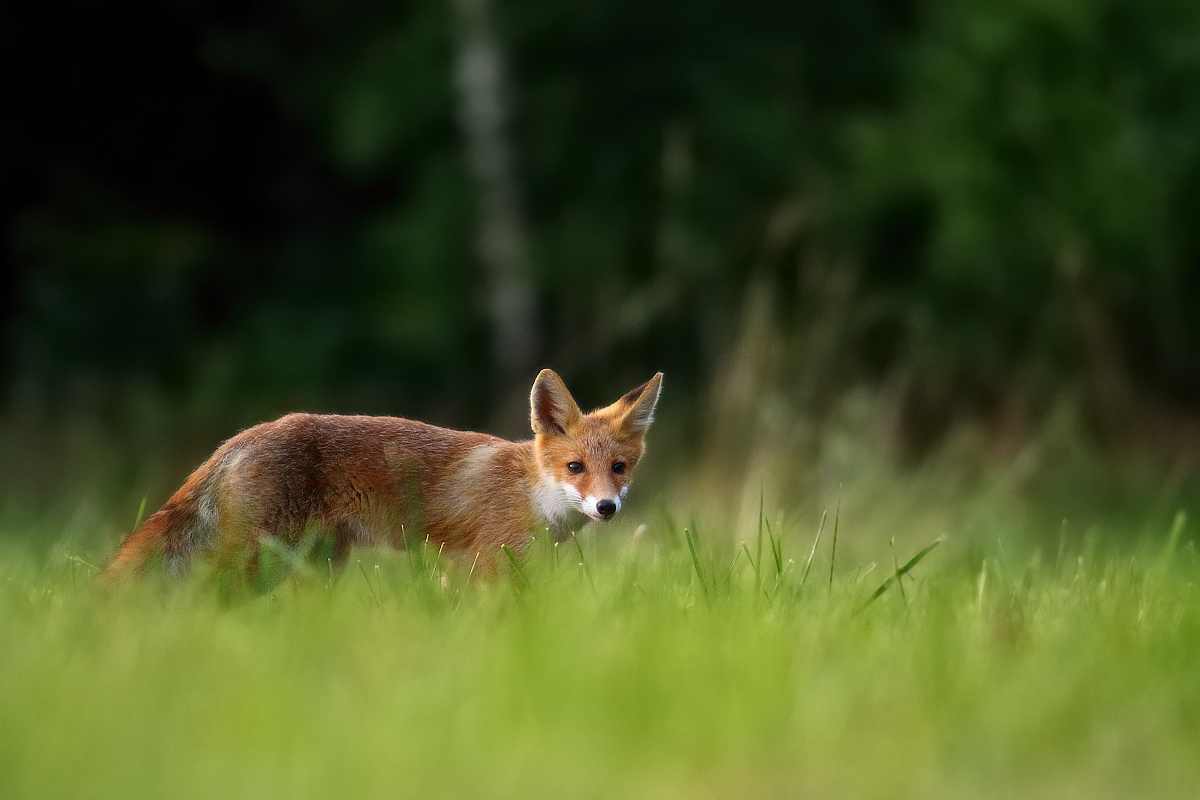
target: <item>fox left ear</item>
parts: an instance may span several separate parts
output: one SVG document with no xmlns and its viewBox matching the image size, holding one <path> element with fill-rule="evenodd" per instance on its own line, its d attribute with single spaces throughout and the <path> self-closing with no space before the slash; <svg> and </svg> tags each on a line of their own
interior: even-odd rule
<svg viewBox="0 0 1200 800">
<path fill-rule="evenodd" d="M 536 378 L 531 393 L 531 425 L 535 434 L 548 436 L 561 435 L 579 423 L 582 413 L 561 378 L 550 369 L 543 369 Z"/>
<path fill-rule="evenodd" d="M 653 421 L 654 410 L 660 395 L 663 373 L 659 372 L 647 382 L 624 395 L 617 403 L 629 407 L 622 415 L 621 424 L 628 429 L 639 434 L 645 433 Z"/>
</svg>

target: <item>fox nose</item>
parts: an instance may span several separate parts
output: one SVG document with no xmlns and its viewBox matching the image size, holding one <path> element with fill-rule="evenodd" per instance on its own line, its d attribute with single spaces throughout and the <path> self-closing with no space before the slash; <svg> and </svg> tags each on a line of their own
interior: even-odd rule
<svg viewBox="0 0 1200 800">
<path fill-rule="evenodd" d="M 611 517 L 616 513 L 617 509 L 616 503 L 614 501 L 607 499 L 597 501 L 596 509 L 599 514 L 606 519 Z"/>
</svg>

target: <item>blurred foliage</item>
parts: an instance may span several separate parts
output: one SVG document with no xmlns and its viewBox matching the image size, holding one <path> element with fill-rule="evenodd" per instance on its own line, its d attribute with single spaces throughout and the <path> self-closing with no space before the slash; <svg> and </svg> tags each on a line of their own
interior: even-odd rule
<svg viewBox="0 0 1200 800">
<path fill-rule="evenodd" d="M 512 0 L 492 9 L 511 77 L 511 127 L 545 364 L 555 365 L 583 397 L 602 398 L 662 368 L 678 404 L 737 377 L 748 392 L 772 385 L 795 415 L 828 415 L 845 392 L 866 386 L 887 399 L 902 446 L 920 455 L 962 417 L 992 420 L 1001 434 L 1029 432 L 1067 396 L 1080 402 L 1100 439 L 1179 445 L 1200 391 L 1195 298 L 1200 297 L 1200 103 L 1200 7 L 1177 0 L 1058 0 L 996 4 L 867 0 L 726 3 Z M 43 402 L 150 387 L 173 398 L 226 397 L 214 416 L 247 422 L 292 407 L 403 413 L 453 424 L 481 424 L 493 402 L 485 276 L 475 254 L 476 192 L 465 165 L 455 86 L 456 22 L 452 3 L 64 0 L 4 10 L 3 64 L 26 75 L 0 125 L 6 223 L 3 377 L 11 404 L 32 396 Z"/>
</svg>

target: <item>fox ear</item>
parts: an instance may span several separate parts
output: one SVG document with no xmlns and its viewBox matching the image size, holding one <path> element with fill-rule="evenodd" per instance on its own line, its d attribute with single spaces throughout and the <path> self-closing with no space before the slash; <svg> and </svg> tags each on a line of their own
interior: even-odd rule
<svg viewBox="0 0 1200 800">
<path fill-rule="evenodd" d="M 580 409 L 570 394 L 561 378 L 550 369 L 543 369 L 535 380 L 531 393 L 531 425 L 536 435 L 561 435 L 578 423 L 582 416 Z"/>
<path fill-rule="evenodd" d="M 653 421 L 654 410 L 660 395 L 663 373 L 659 372 L 646 383 L 630 391 L 621 398 L 617 403 L 629 407 L 622 416 L 622 426 L 636 433 L 641 434 L 645 432 Z"/>
</svg>

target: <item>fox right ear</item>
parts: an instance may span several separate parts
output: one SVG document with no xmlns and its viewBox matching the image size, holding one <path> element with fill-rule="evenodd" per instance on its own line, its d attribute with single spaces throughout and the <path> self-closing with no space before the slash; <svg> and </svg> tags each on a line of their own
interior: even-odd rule
<svg viewBox="0 0 1200 800">
<path fill-rule="evenodd" d="M 654 419 L 654 412 L 661 390 L 663 373 L 658 372 L 646 383 L 630 391 L 619 400 L 617 404 L 625 408 L 622 417 L 622 424 L 627 428 L 638 434 L 644 434 Z"/>
<path fill-rule="evenodd" d="M 550 369 L 543 369 L 535 380 L 531 393 L 531 425 L 536 435 L 561 435 L 581 421 L 582 413 L 560 377 Z"/>
</svg>

